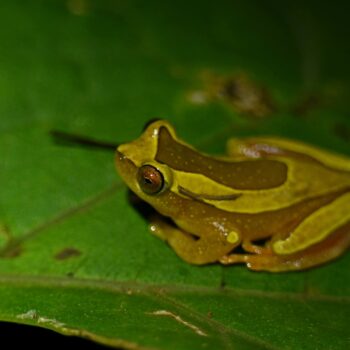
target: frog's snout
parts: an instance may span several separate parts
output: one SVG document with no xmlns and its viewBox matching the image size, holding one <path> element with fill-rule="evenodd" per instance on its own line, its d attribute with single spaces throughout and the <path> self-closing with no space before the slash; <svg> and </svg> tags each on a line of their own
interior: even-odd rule
<svg viewBox="0 0 350 350">
<path fill-rule="evenodd" d="M 136 170 L 137 172 L 137 168 L 135 165 L 124 153 L 119 151 L 119 147 L 116 151 L 115 160 L 115 165 L 118 172 L 126 182 L 130 181 L 133 176 L 135 176 Z"/>
<path fill-rule="evenodd" d="M 117 149 L 116 152 L 116 161 L 123 161 L 125 157 L 125 155 Z"/>
<path fill-rule="evenodd" d="M 125 160 L 125 155 L 117 149 L 116 151 L 115 158 L 115 164 L 117 168 L 118 172 L 120 172 L 120 169 L 121 165 Z"/>
<path fill-rule="evenodd" d="M 120 174 L 122 174 L 126 167 L 125 166 L 128 160 L 124 153 L 120 152 L 118 148 L 116 151 L 115 158 L 115 164 L 117 169 Z"/>
</svg>

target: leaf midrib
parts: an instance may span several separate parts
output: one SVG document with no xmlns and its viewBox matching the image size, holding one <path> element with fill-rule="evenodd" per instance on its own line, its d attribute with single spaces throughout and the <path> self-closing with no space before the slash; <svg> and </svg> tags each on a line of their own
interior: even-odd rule
<svg viewBox="0 0 350 350">
<path fill-rule="evenodd" d="M 20 287 L 30 287 L 34 286 L 41 287 L 85 288 L 97 289 L 109 292 L 116 292 L 142 294 L 146 295 L 153 294 L 157 294 L 161 296 L 163 294 L 181 295 L 191 293 L 206 295 L 221 294 L 229 297 L 244 296 L 248 296 L 266 298 L 277 300 L 282 300 L 313 301 L 322 301 L 342 303 L 350 303 L 350 297 L 346 296 L 319 294 L 310 294 L 295 292 L 276 292 L 248 289 L 225 287 L 212 287 L 196 285 L 175 285 L 149 284 L 142 282 L 119 281 L 95 279 L 91 278 L 61 277 L 42 275 L 14 275 L 0 274 L 0 285 L 14 285 Z"/>
</svg>

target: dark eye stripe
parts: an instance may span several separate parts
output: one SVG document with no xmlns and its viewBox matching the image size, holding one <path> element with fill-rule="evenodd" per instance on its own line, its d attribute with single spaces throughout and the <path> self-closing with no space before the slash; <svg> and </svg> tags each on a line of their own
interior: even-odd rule
<svg viewBox="0 0 350 350">
<path fill-rule="evenodd" d="M 249 190 L 267 189 L 280 186 L 287 180 L 287 166 L 283 163 L 275 160 L 261 159 L 234 162 L 219 160 L 199 153 L 199 152 L 177 142 L 172 137 L 166 127 L 160 128 L 156 158 L 157 161 L 163 163 L 176 170 L 195 173 L 202 174 L 215 181 L 234 189 Z"/>
<path fill-rule="evenodd" d="M 199 201 L 207 200 L 226 201 L 231 201 L 235 200 L 241 196 L 242 194 L 221 195 L 210 195 L 203 193 L 196 193 L 189 190 L 181 186 L 178 186 L 178 189 L 179 193 L 186 196 Z"/>
</svg>

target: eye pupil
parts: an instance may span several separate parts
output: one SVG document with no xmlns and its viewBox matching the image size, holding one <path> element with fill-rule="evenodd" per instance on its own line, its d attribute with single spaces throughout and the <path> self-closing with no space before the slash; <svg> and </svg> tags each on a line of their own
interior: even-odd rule
<svg viewBox="0 0 350 350">
<path fill-rule="evenodd" d="M 139 168 L 137 176 L 138 177 L 137 179 L 141 190 L 147 194 L 155 194 L 159 193 L 162 189 L 164 184 L 164 179 L 162 173 L 157 169 L 153 166 L 149 165 L 143 165 L 143 166 Z"/>
</svg>

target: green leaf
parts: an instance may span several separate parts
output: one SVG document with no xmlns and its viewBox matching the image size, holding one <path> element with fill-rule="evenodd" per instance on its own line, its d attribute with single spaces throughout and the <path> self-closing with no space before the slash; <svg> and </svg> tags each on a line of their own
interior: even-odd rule
<svg viewBox="0 0 350 350">
<path fill-rule="evenodd" d="M 167 245 L 149 233 L 147 223 L 129 202 L 126 189 L 114 169 L 113 153 L 55 145 L 49 135 L 50 130 L 57 129 L 111 142 L 129 141 L 137 137 L 146 121 L 155 117 L 168 118 L 186 141 L 208 152 L 223 152 L 226 138 L 240 135 L 272 134 L 300 139 L 350 156 L 349 87 L 350 78 L 349 61 L 350 43 L 346 34 L 348 19 L 345 2 L 329 5 L 314 1 L 304 3 L 269 1 L 178 2 L 151 1 L 117 2 L 105 0 L 32 1 L 6 0 L 0 3 L 0 153 L 0 320 L 41 326 L 65 334 L 82 336 L 103 344 L 125 348 L 187 349 L 209 348 L 236 349 L 345 349 L 349 348 L 350 256 L 346 255 L 336 261 L 308 271 L 281 274 L 255 273 L 242 266 L 223 267 L 218 265 L 196 267 L 181 261 Z M 238 77 L 246 79 L 248 91 L 257 90 L 265 113 L 243 109 L 227 95 L 219 94 Z"/>
</svg>

